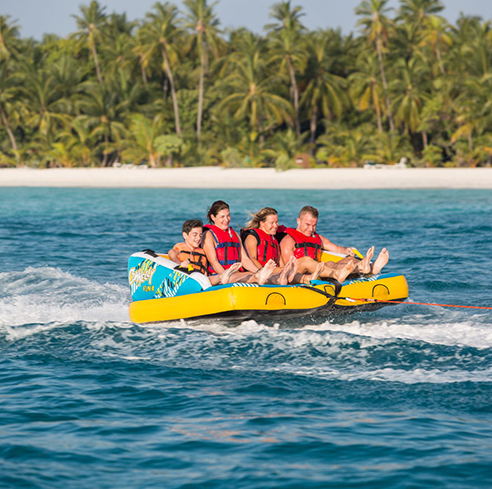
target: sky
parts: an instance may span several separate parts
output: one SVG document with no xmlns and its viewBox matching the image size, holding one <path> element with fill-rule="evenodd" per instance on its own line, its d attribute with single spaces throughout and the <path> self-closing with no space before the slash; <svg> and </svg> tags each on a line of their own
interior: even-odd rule
<svg viewBox="0 0 492 489">
<path fill-rule="evenodd" d="M 76 30 L 76 23 L 72 15 L 79 15 L 79 5 L 89 4 L 91 0 L 0 0 L 0 15 L 8 15 L 19 24 L 21 37 L 32 37 L 40 41 L 44 33 L 53 33 L 63 37 Z M 292 0 L 292 5 L 303 5 L 305 16 L 301 19 L 308 29 L 324 28 L 341 28 L 343 34 L 357 31 L 356 25 L 357 19 L 354 10 L 363 0 Z M 269 8 L 276 0 L 219 0 L 216 5 L 216 12 L 221 22 L 222 27 L 245 27 L 255 32 L 263 33 L 263 26 L 271 22 L 269 18 Z M 455 23 L 462 11 L 466 15 L 477 15 L 486 20 L 492 20 L 492 2 L 488 0 L 441 0 L 445 7 L 442 14 L 449 22 Z M 129 20 L 142 19 L 151 9 L 157 0 L 99 0 L 99 4 L 106 7 L 106 13 L 126 13 Z M 389 0 L 388 7 L 398 8 L 399 0 Z M 173 0 L 172 2 L 180 9 L 183 0 Z"/>
</svg>

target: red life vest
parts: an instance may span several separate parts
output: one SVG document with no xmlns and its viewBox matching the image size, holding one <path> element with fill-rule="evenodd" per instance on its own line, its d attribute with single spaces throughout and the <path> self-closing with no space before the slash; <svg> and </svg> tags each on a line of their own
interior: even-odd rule
<svg viewBox="0 0 492 489">
<path fill-rule="evenodd" d="M 224 231 L 215 225 L 208 224 L 204 226 L 204 232 L 211 231 L 215 241 L 215 248 L 218 260 L 220 264 L 224 269 L 228 269 L 236 262 L 240 261 L 240 256 L 241 244 L 239 239 L 232 227 L 229 227 L 227 231 Z M 217 273 L 209 263 L 208 271 L 212 274 Z"/>
<path fill-rule="evenodd" d="M 320 261 L 322 248 L 322 243 L 321 239 L 319 235 L 315 233 L 314 236 L 309 237 L 300 232 L 293 228 L 286 228 L 285 232 L 294 239 L 295 245 L 294 256 L 299 259 L 307 255 L 317 261 Z"/>
<path fill-rule="evenodd" d="M 275 236 L 270 235 L 260 229 L 249 229 L 244 231 L 243 236 L 243 241 L 249 234 L 256 238 L 258 244 L 257 249 L 257 256 L 255 257 L 263 267 L 272 258 L 279 267 L 280 261 L 280 251 L 279 244 Z"/>
<path fill-rule="evenodd" d="M 172 248 L 178 252 L 178 258 L 181 262 L 187 260 L 188 260 L 192 267 L 203 274 L 207 276 L 207 268 L 208 262 L 204 250 L 201 248 L 197 248 L 190 252 L 188 246 L 184 243 L 178 243 Z"/>
</svg>

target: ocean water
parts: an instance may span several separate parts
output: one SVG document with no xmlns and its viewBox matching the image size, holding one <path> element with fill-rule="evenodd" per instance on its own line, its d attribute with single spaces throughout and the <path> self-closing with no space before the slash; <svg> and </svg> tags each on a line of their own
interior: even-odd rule
<svg viewBox="0 0 492 489">
<path fill-rule="evenodd" d="M 235 228 L 244 224 L 248 213 L 268 204 L 278 209 L 282 223 L 293 224 L 300 206 L 311 203 L 321 211 L 318 231 L 337 243 L 365 250 L 371 245 L 389 248 L 391 258 L 386 270 L 406 274 L 412 301 L 492 307 L 492 192 L 459 190 L 391 191 L 271 191 L 52 189 L 2 188 L 0 196 L 0 487 L 45 488 L 453 488 L 489 488 L 492 484 L 492 311 L 404 304 L 346 317 L 327 317 L 325 321 L 286 321 L 268 325 L 256 320 L 241 323 L 185 321 L 145 326 L 131 323 L 128 317 L 129 289 L 126 276 L 128 255 L 145 248 L 166 252 L 180 238 L 181 221 L 193 217 L 204 218 L 208 204 L 220 197 L 230 204 Z"/>
</svg>

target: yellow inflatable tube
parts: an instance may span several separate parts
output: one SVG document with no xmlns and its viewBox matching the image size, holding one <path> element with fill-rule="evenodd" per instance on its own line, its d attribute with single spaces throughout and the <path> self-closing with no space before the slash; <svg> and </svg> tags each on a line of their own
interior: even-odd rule
<svg viewBox="0 0 492 489">
<path fill-rule="evenodd" d="M 134 300 L 129 307 L 130 320 L 137 323 L 157 322 L 196 318 L 233 317 L 242 319 L 264 317 L 275 318 L 311 315 L 327 315 L 333 313 L 343 313 L 377 309 L 389 304 L 371 301 L 375 299 L 382 301 L 404 301 L 408 296 L 408 286 L 404 276 L 397 274 L 385 274 L 348 280 L 341 284 L 317 280 L 310 285 L 289 285 L 285 286 L 248 284 L 232 284 L 210 287 L 196 293 L 143 300 Z M 338 257 L 325 254 L 324 258 L 329 258 L 335 261 L 343 256 Z"/>
</svg>

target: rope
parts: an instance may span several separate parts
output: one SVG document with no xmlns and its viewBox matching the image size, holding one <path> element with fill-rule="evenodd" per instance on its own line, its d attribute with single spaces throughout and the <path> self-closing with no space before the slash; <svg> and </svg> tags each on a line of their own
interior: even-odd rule
<svg viewBox="0 0 492 489">
<path fill-rule="evenodd" d="M 477 306 L 461 305 L 443 304 L 433 303 L 429 303 L 406 301 L 400 301 L 382 300 L 376 299 L 358 298 L 338 297 L 338 299 L 344 299 L 350 301 L 378 302 L 382 303 L 405 304 L 418 305 L 437 306 L 442 307 L 463 308 L 476 309 L 488 310 L 492 310 L 492 307 Z"/>
</svg>

